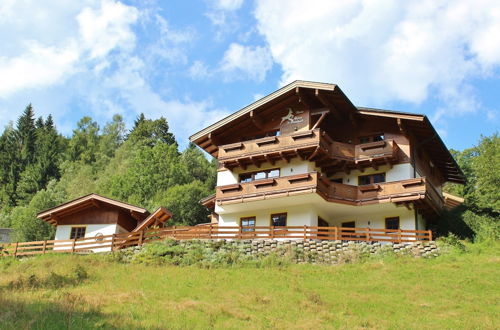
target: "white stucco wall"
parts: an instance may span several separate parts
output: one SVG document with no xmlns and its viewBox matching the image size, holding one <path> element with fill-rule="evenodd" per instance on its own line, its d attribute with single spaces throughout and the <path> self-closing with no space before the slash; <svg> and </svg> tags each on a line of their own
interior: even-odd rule
<svg viewBox="0 0 500 330">
<path fill-rule="evenodd" d="M 249 166 L 244 170 L 240 168 L 237 168 L 232 171 L 228 170 L 218 171 L 217 174 L 217 185 L 220 186 L 239 183 L 239 174 L 275 168 L 280 168 L 280 176 L 289 176 L 291 175 L 307 173 L 315 171 L 314 163 L 307 161 L 302 160 L 298 158 L 294 158 L 288 163 L 285 161 L 279 161 L 272 165 L 268 163 L 262 164 L 260 168 L 253 165 Z"/>
<path fill-rule="evenodd" d="M 93 224 L 91 225 L 85 225 L 86 229 L 85 237 L 95 237 L 99 233 L 105 236 L 110 235 L 117 233 L 128 232 L 116 224 Z M 56 228 L 55 240 L 66 240 L 70 239 L 71 228 L 81 226 L 79 225 L 61 225 Z M 100 252 L 111 251 L 110 247 L 106 248 L 100 248 L 90 249 L 94 252 Z M 55 247 L 54 249 L 68 249 L 71 247 L 63 247 L 59 248 Z M 67 243 L 60 243 L 63 244 L 69 244 Z M 111 243 L 105 243 L 107 245 Z"/>
<path fill-rule="evenodd" d="M 358 185 L 358 176 L 368 175 L 378 173 L 386 173 L 386 182 L 390 182 L 395 181 L 404 180 L 413 178 L 413 167 L 409 162 L 404 164 L 397 164 L 392 167 L 392 169 L 387 165 L 381 166 L 376 170 L 372 168 L 368 168 L 363 172 L 356 170 L 351 171 L 349 174 L 342 172 L 336 174 L 332 177 L 333 179 L 340 178 L 344 178 L 342 183 L 352 185 Z"/>
</svg>

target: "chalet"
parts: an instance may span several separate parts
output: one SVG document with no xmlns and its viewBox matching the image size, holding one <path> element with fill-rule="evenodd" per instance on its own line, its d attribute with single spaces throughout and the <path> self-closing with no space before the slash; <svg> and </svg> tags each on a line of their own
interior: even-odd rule
<svg viewBox="0 0 500 330">
<path fill-rule="evenodd" d="M 37 217 L 56 227 L 55 241 L 60 241 L 77 239 L 78 240 L 93 238 L 97 241 L 102 240 L 103 237 L 109 237 L 109 235 L 131 233 L 141 231 L 149 227 L 161 225 L 172 216 L 169 211 L 161 207 L 151 214 L 146 209 L 95 194 L 90 194 L 38 213 Z M 91 249 L 97 252 L 111 249 L 107 248 Z"/>
<path fill-rule="evenodd" d="M 428 229 L 438 218 L 444 207 L 452 207 L 460 203 L 460 199 L 444 194 L 441 187 L 447 182 L 464 183 L 464 175 L 426 116 L 418 114 L 359 107 L 354 106 L 337 85 L 303 81 L 296 81 L 284 87 L 192 135 L 189 139 L 218 160 L 216 195 L 204 199 L 202 203 L 213 210 L 212 219 L 220 227 L 240 227 L 245 232 L 254 232 L 259 225 L 277 229 L 301 226 L 356 228 L 415 231 Z"/>
</svg>

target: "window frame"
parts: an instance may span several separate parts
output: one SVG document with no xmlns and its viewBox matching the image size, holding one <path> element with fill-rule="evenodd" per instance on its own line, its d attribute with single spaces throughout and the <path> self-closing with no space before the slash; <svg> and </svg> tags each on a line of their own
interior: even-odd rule
<svg viewBox="0 0 500 330">
<path fill-rule="evenodd" d="M 274 213 L 270 215 L 270 226 L 273 227 L 286 227 L 287 225 L 288 215 L 287 217 L 287 212 L 281 212 L 277 213 Z M 284 226 L 280 226 L 274 225 L 273 220 L 273 216 L 280 216 L 283 215 L 285 216 L 285 222 Z"/>
<path fill-rule="evenodd" d="M 344 222 L 341 223 L 341 228 L 356 228 L 356 221 L 346 221 Z M 348 226 L 345 226 L 345 224 L 351 224 L 352 222 L 353 226 L 352 227 Z"/>
<path fill-rule="evenodd" d="M 394 216 L 392 217 L 386 217 L 384 222 L 385 226 L 385 229 L 397 230 L 401 229 L 400 217 L 398 216 Z M 398 224 L 397 228 L 388 228 L 388 221 L 392 221 L 394 220 L 397 219 L 397 224 Z"/>
<path fill-rule="evenodd" d="M 241 183 L 247 183 L 260 180 L 264 180 L 270 178 L 277 178 L 281 176 L 281 169 L 279 168 L 270 168 L 270 169 L 255 171 L 242 173 L 238 174 L 238 182 Z M 263 172 L 267 173 L 266 174 L 265 178 L 255 179 L 255 175 Z M 250 181 L 248 181 L 242 182 L 241 177 L 243 175 L 250 175 Z M 269 176 L 269 173 L 276 170 L 278 171 L 278 175 L 276 176 Z"/>
<path fill-rule="evenodd" d="M 242 232 L 253 232 L 255 231 L 256 221 L 256 216 L 248 216 L 246 217 L 240 217 L 240 227 L 242 228 Z M 248 220 L 253 220 L 253 225 L 254 226 L 250 225 L 243 226 L 243 221 L 250 221 Z M 250 227 L 255 227 L 253 228 L 248 228 Z M 244 227 L 246 228 L 243 228 Z"/>
<path fill-rule="evenodd" d="M 358 137 L 358 140 L 359 144 L 363 144 L 375 142 L 384 141 L 385 139 L 385 133 L 380 133 L 376 134 L 372 134 Z M 362 141 L 366 139 L 366 142 Z"/>
<path fill-rule="evenodd" d="M 373 173 L 371 174 L 358 176 L 358 186 L 368 185 L 372 184 L 383 183 L 387 182 L 386 179 L 386 172 L 379 172 L 377 173 Z M 384 177 L 384 181 L 378 182 L 374 182 L 374 177 L 377 175 L 381 175 L 382 173 Z M 366 178 L 364 177 L 369 177 L 370 179 L 370 183 L 368 183 L 360 184 L 360 178 Z"/>
<path fill-rule="evenodd" d="M 78 239 L 85 238 L 87 226 L 72 226 L 70 230 L 70 238 L 68 239 Z M 81 236 L 77 237 L 81 231 L 83 228 L 83 236 Z"/>
</svg>

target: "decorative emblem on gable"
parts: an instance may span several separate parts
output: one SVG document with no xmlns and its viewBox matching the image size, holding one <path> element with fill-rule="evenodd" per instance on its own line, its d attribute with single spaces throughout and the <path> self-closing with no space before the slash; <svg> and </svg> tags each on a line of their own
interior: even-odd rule
<svg viewBox="0 0 500 330">
<path fill-rule="evenodd" d="M 288 114 L 285 116 L 283 116 L 281 121 L 280 124 L 281 126 L 284 122 L 288 121 L 289 124 L 293 124 L 300 123 L 304 121 L 304 119 L 302 116 L 298 116 L 303 113 L 305 112 L 303 111 L 295 111 L 290 107 L 286 109 L 288 109 Z"/>
</svg>

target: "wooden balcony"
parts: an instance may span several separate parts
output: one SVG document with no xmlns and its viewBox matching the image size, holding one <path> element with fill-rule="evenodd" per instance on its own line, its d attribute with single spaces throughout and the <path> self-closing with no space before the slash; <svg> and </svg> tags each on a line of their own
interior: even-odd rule
<svg viewBox="0 0 500 330">
<path fill-rule="evenodd" d="M 352 205 L 364 205 L 389 202 L 398 203 L 406 203 L 424 201 L 430 203 L 435 210 L 439 210 L 442 204 L 442 199 L 437 191 L 423 178 L 418 178 L 392 182 L 379 183 L 371 185 L 357 186 L 331 182 L 316 172 L 311 173 L 267 179 L 237 184 L 216 187 L 216 202 L 220 205 L 231 204 L 297 195 L 302 194 L 317 193 L 327 201 Z"/>
<path fill-rule="evenodd" d="M 387 140 L 355 145 L 334 141 L 323 131 L 316 129 L 296 133 L 285 136 L 276 136 L 219 146 L 219 162 L 227 168 L 231 169 L 239 166 L 244 168 L 251 164 L 258 166 L 266 161 L 272 164 L 279 160 L 289 161 L 292 157 L 298 157 L 316 162 L 319 167 L 343 166 L 356 167 L 369 166 L 385 162 L 397 162 L 398 147 L 394 140 Z"/>
</svg>

